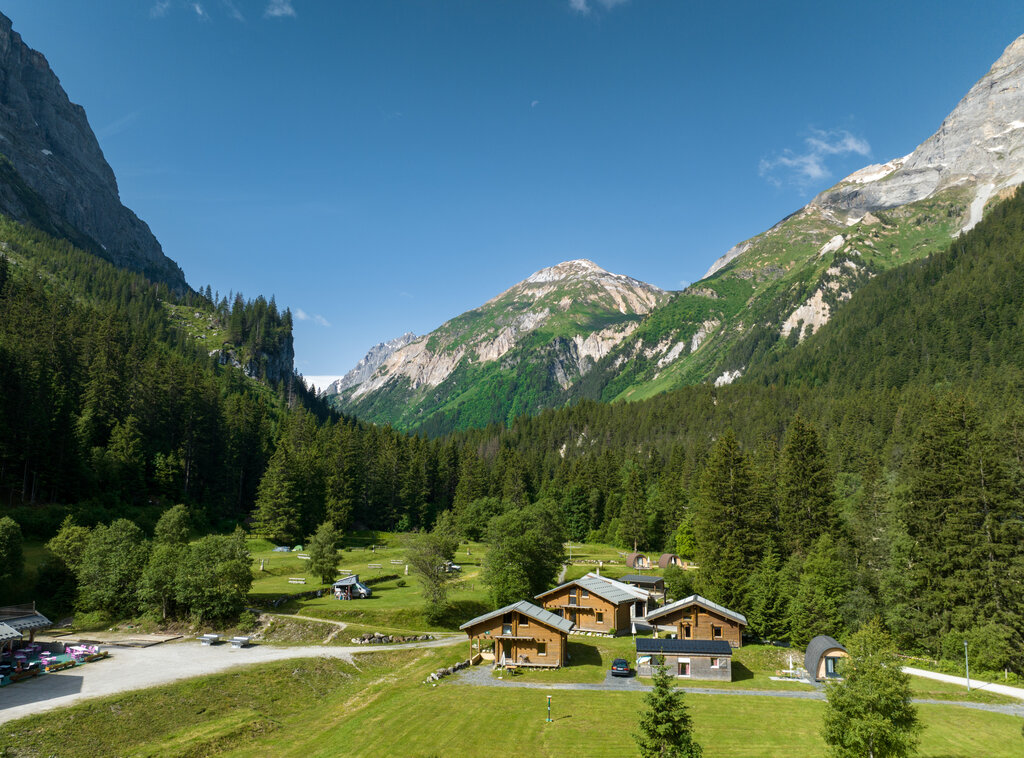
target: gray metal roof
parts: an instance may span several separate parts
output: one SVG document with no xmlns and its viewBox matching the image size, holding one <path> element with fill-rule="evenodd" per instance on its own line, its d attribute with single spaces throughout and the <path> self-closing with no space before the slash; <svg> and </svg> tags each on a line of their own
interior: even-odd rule
<svg viewBox="0 0 1024 758">
<path fill-rule="evenodd" d="M 589 576 L 585 576 L 568 582 L 535 596 L 539 599 L 571 585 L 575 585 L 592 593 L 616 605 L 635 601 L 635 596 L 599 578 Z"/>
<path fill-rule="evenodd" d="M 804 666 L 811 679 L 815 680 L 817 676 L 818 665 L 822 657 L 827 650 L 837 648 L 846 652 L 846 648 L 833 638 L 826 635 L 820 635 L 813 638 L 808 644 L 805 654 Z"/>
<path fill-rule="evenodd" d="M 527 601 L 520 601 L 477 617 L 458 627 L 462 630 L 512 611 L 516 611 L 546 625 L 567 633 L 571 632 L 575 624 L 571 621 L 548 611 Z"/>
<path fill-rule="evenodd" d="M 630 574 L 619 577 L 619 581 L 626 583 L 641 585 L 650 585 L 654 586 L 665 583 L 663 577 L 654 575 L 634 575 Z"/>
<path fill-rule="evenodd" d="M 19 632 L 49 627 L 53 625 L 49 619 L 38 612 L 32 612 L 20 617 L 4 619 L 3 623 Z"/>
<path fill-rule="evenodd" d="M 4 642 L 16 639 L 22 639 L 22 634 L 18 631 L 5 623 L 0 622 L 0 642 Z"/>
<path fill-rule="evenodd" d="M 714 656 L 731 657 L 733 653 L 732 647 L 728 642 L 721 640 L 652 639 L 638 638 L 636 642 L 636 653 L 680 654 L 705 655 Z"/>
<path fill-rule="evenodd" d="M 648 621 L 668 614 L 675 610 L 694 604 L 699 604 L 704 606 L 738 622 L 743 625 L 747 625 L 747 621 L 745 616 L 722 606 L 707 599 L 699 595 L 694 594 L 683 599 L 670 604 L 647 614 L 646 618 Z"/>
<path fill-rule="evenodd" d="M 351 586 L 359 583 L 359 578 L 358 574 L 354 574 L 341 578 L 332 584 L 332 587 L 338 587 Z"/>
</svg>

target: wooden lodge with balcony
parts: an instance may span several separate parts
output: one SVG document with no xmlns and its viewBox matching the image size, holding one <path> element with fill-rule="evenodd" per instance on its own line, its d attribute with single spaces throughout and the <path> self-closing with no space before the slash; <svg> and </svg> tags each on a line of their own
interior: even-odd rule
<svg viewBox="0 0 1024 758">
<path fill-rule="evenodd" d="M 728 642 L 734 649 L 742 646 L 742 632 L 747 623 L 745 616 L 695 594 L 647 614 L 646 621 L 657 631 L 674 632 L 679 640 L 704 640 Z"/>
<path fill-rule="evenodd" d="M 634 594 L 599 577 L 588 575 L 563 584 L 536 596 L 545 609 L 574 623 L 576 631 L 609 634 L 620 634 L 630 632 L 631 610 L 636 599 Z"/>
<path fill-rule="evenodd" d="M 459 627 L 466 632 L 471 644 L 471 658 L 479 653 L 485 660 L 493 659 L 495 667 L 516 668 L 557 668 L 567 664 L 567 636 L 574 626 L 572 621 L 526 601 L 520 601 L 475 618 Z"/>
</svg>

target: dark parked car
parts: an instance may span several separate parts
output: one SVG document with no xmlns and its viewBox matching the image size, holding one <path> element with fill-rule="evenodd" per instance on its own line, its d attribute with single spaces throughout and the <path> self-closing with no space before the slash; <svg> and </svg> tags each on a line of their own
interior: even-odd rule
<svg viewBox="0 0 1024 758">
<path fill-rule="evenodd" d="M 619 658 L 613 661 L 610 669 L 612 676 L 631 676 L 632 671 L 627 660 Z"/>
</svg>

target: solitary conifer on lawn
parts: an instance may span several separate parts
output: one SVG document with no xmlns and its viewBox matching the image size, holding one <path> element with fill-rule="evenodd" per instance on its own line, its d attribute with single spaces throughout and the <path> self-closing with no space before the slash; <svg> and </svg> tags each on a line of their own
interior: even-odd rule
<svg viewBox="0 0 1024 758">
<path fill-rule="evenodd" d="M 691 717 L 683 700 L 683 693 L 673 687 L 673 680 L 662 661 L 654 670 L 654 689 L 644 697 L 648 709 L 640 714 L 639 732 L 634 735 L 642 758 L 701 758 L 703 749 L 693 738 Z"/>
</svg>

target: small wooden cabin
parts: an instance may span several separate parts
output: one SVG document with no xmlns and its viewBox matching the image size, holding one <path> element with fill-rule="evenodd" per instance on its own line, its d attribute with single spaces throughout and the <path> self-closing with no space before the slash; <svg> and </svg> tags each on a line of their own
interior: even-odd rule
<svg viewBox="0 0 1024 758">
<path fill-rule="evenodd" d="M 672 566 L 683 568 L 684 563 L 678 555 L 670 553 L 663 553 L 658 560 L 658 567 L 663 569 Z"/>
<path fill-rule="evenodd" d="M 805 655 L 805 668 L 810 679 L 815 682 L 827 679 L 840 678 L 837 665 L 840 659 L 849 657 L 846 648 L 833 638 L 825 635 L 820 635 L 813 638 L 808 644 Z"/>
<path fill-rule="evenodd" d="M 747 623 L 745 616 L 695 594 L 647 614 L 646 620 L 657 630 L 675 632 L 680 640 L 698 640 L 725 641 L 735 648 L 742 647 L 742 632 Z"/>
<path fill-rule="evenodd" d="M 557 668 L 567 664 L 567 636 L 574 626 L 573 622 L 526 601 L 520 601 L 475 618 L 462 625 L 459 629 L 466 632 L 471 644 L 471 656 L 489 651 L 493 653 L 494 665 L 506 667 Z"/>
<path fill-rule="evenodd" d="M 577 631 L 621 634 L 630 632 L 631 608 L 635 599 L 634 595 L 600 578 L 588 575 L 561 585 L 536 596 L 545 609 L 574 623 Z"/>
<path fill-rule="evenodd" d="M 637 675 L 642 676 L 651 676 L 656 666 L 662 661 L 670 673 L 680 679 L 723 681 L 732 681 L 732 648 L 726 641 L 718 640 L 647 639 L 639 637 L 636 641 L 637 663 Z"/>
<path fill-rule="evenodd" d="M 651 568 L 651 563 L 649 558 L 645 555 L 641 553 L 628 553 L 625 558 L 625 564 L 628 568 L 637 569 L 647 569 Z"/>
<path fill-rule="evenodd" d="M 652 595 L 658 595 L 663 601 L 665 596 L 665 587 L 664 578 L 660 576 L 650 575 L 631 575 L 620 576 L 619 581 L 632 586 L 646 591 Z M 653 605 L 647 610 L 653 610 L 655 606 Z"/>
</svg>

